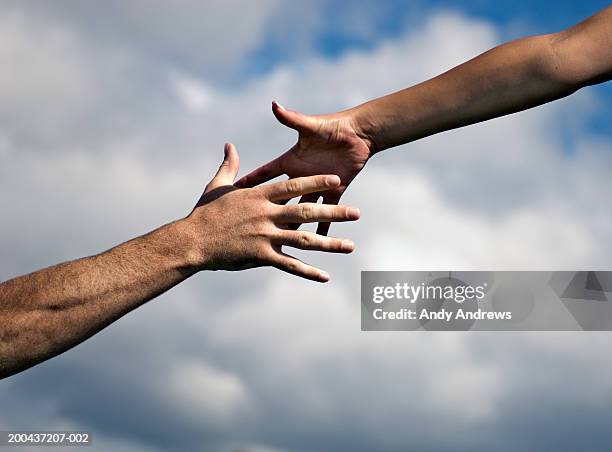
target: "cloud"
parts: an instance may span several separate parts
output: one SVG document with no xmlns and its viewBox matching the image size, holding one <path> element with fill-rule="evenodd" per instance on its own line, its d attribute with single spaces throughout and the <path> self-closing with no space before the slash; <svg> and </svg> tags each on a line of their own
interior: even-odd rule
<svg viewBox="0 0 612 452">
<path fill-rule="evenodd" d="M 332 282 L 324 287 L 267 269 L 199 275 L 130 315 L 71 352 L 0 383 L 0 429 L 71 428 L 93 431 L 95 450 L 406 450 L 509 450 L 510 443 L 530 450 L 579 447 L 570 437 L 576 424 L 602 444 L 611 440 L 605 420 L 612 397 L 611 367 L 603 357 L 609 348 L 608 334 L 366 333 L 359 332 L 359 271 L 369 269 L 480 269 L 605 267 L 611 250 L 608 175 L 612 161 L 609 137 L 593 137 L 573 115 L 592 116 L 598 108 L 588 91 L 544 108 L 433 137 L 376 156 L 350 189 L 344 202 L 360 206 L 364 217 L 357 224 L 333 225 L 333 234 L 356 239 L 357 251 L 349 257 L 295 253 L 332 272 Z M 91 254 L 187 213 L 218 163 L 225 139 L 237 142 L 244 171 L 278 154 L 293 143 L 294 134 L 275 123 L 268 106 L 273 97 L 290 107 L 313 113 L 330 112 L 420 81 L 497 44 L 500 34 L 492 24 L 456 13 L 438 12 L 404 35 L 367 50 L 349 52 L 333 60 L 312 56 L 227 88 L 218 86 L 205 70 L 192 70 L 201 62 L 223 73 L 255 46 L 266 16 L 245 2 L 244 15 L 254 14 L 243 31 L 229 19 L 233 6 L 208 7 L 210 30 L 200 30 L 190 20 L 185 31 L 171 27 L 179 18 L 156 9 L 146 20 L 137 20 L 140 3 L 108 4 L 118 14 L 115 37 L 106 29 L 85 32 L 100 11 L 76 4 L 61 17 L 53 11 L 15 8 L 0 20 L 0 63 L 11 70 L 0 77 L 0 207 L 3 213 L 0 229 L 1 279 L 61 260 Z M 187 51 L 195 66 L 173 63 L 173 57 Z M 572 134 L 569 144 L 559 138 L 563 130 Z M 190 8 L 175 14 L 195 14 Z"/>
<path fill-rule="evenodd" d="M 177 74 L 174 78 L 174 85 L 176 93 L 186 108 L 194 113 L 202 111 L 212 106 L 212 93 L 210 88 L 206 87 L 202 82 L 189 77 Z"/>
<path fill-rule="evenodd" d="M 191 413 L 198 422 L 210 423 L 214 424 L 218 421 L 225 423 L 233 421 L 236 410 L 246 409 L 242 406 L 248 398 L 247 389 L 241 380 L 235 375 L 210 368 L 206 363 L 199 362 L 188 362 L 172 373 L 169 388 L 167 382 L 159 387 L 160 394 L 170 389 L 168 403 L 179 405 L 179 410 L 191 409 Z"/>
<path fill-rule="evenodd" d="M 51 6 L 32 1 L 20 2 L 8 1 L 3 9 L 27 8 L 30 15 L 47 23 L 71 29 L 80 36 L 109 47 L 143 55 L 147 59 L 157 60 L 159 64 L 176 64 L 217 77 L 237 69 L 248 52 L 258 43 L 270 16 L 278 6 L 278 0 L 263 0 L 256 3 L 243 0 L 222 1 L 218 0 L 203 2 L 190 0 L 182 1 L 180 7 L 160 0 L 149 1 L 135 0 L 128 2 L 112 0 L 103 3 L 85 4 L 79 1 L 65 0 Z"/>
</svg>

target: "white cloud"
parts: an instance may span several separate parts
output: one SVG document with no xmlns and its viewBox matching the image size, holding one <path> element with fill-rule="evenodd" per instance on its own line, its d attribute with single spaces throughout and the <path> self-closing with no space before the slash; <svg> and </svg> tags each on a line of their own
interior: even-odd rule
<svg viewBox="0 0 612 452">
<path fill-rule="evenodd" d="M 160 393 L 165 393 L 169 388 L 168 402 L 178 406 L 179 411 L 189 410 L 193 418 L 200 422 L 216 424 L 224 424 L 235 421 L 239 410 L 247 410 L 248 400 L 248 391 L 242 381 L 235 375 L 212 368 L 204 362 L 190 362 L 177 366 L 171 377 L 169 387 L 166 382 L 159 388 Z"/>
<path fill-rule="evenodd" d="M 75 35 L 59 27 L 39 26 L 21 11 L 12 11 L 0 17 L 0 65 L 4 68 L 0 73 L 0 116 L 2 123 L 2 131 L 6 134 L 27 134 L 32 132 L 29 128 L 35 128 L 47 139 L 58 129 L 65 133 L 65 124 L 76 122 L 77 118 L 96 101 L 99 94 L 93 87 L 95 76 Z"/>
<path fill-rule="evenodd" d="M 104 46 L 142 55 L 146 59 L 156 60 L 159 65 L 176 64 L 217 77 L 239 68 L 245 56 L 261 41 L 270 17 L 279 7 L 278 0 L 262 0 L 255 2 L 244 0 L 209 0 L 205 2 L 194 0 L 184 0 L 178 5 L 160 0 L 134 0 L 127 2 L 119 0 L 109 0 L 102 3 L 84 3 L 79 1 L 65 0 L 50 5 L 27 0 L 22 2 L 9 1 L 0 7 L 5 11 L 26 10 L 30 16 L 45 23 L 72 30 L 85 39 L 98 42 Z"/>
<path fill-rule="evenodd" d="M 213 94 L 210 88 L 206 87 L 202 82 L 187 76 L 176 74 L 172 79 L 176 93 L 179 99 L 189 111 L 196 113 L 204 110 L 210 106 L 213 100 L 212 98 Z"/>
</svg>

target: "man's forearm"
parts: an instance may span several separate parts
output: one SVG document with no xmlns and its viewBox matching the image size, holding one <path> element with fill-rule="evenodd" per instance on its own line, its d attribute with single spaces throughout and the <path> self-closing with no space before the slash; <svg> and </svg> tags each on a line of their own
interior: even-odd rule
<svg viewBox="0 0 612 452">
<path fill-rule="evenodd" d="M 586 21 L 561 33 L 531 37 L 511 42 L 497 47 L 428 81 L 387 96 L 366 103 L 343 113 L 353 118 L 361 134 L 372 143 L 375 152 L 448 130 L 527 109 L 568 95 L 585 85 L 609 79 L 611 64 L 610 49 L 612 45 L 612 8 L 608 8 Z"/>
<path fill-rule="evenodd" d="M 83 341 L 127 313 L 179 283 L 196 272 L 187 228 L 179 221 L 164 226 L 148 234 L 125 243 L 99 255 L 73 261 L 38 271 L 0 284 L 0 378 L 10 375 L 63 352 Z"/>
</svg>

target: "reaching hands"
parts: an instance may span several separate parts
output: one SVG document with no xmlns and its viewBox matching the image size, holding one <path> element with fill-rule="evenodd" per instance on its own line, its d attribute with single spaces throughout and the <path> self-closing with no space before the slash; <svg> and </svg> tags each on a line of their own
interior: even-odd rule
<svg viewBox="0 0 612 452">
<path fill-rule="evenodd" d="M 320 204 L 309 202 L 293 205 L 284 205 L 283 201 L 299 196 L 307 197 L 313 194 L 331 191 L 337 192 L 341 186 L 341 179 L 335 175 L 319 175 L 299 178 L 249 189 L 239 189 L 232 185 L 239 168 L 239 154 L 231 143 L 225 146 L 225 158 L 215 177 L 211 180 L 190 216 L 186 219 L 191 235 L 196 241 L 196 260 L 201 270 L 236 270 L 269 265 L 302 277 L 321 282 L 329 280 L 327 273 L 286 254 L 281 249 L 283 245 L 301 249 L 345 253 L 350 253 L 354 247 L 352 241 L 322 236 L 310 232 L 292 230 L 289 225 L 311 222 L 355 221 L 359 218 L 359 210 L 351 207 Z"/>
<path fill-rule="evenodd" d="M 324 116 L 309 116 L 285 109 L 274 101 L 272 105 L 273 112 L 279 122 L 297 131 L 299 135 L 297 143 L 285 153 L 279 157 L 253 171 L 239 180 L 235 186 L 242 187 L 253 187 L 283 174 L 292 178 L 322 174 L 337 174 L 340 178 L 340 184 L 323 190 L 312 191 L 302 196 L 301 203 L 316 203 L 319 197 L 323 196 L 323 203 L 333 205 L 338 203 L 344 191 L 361 170 L 373 152 L 373 145 L 358 129 L 355 122 L 349 117 L 341 114 Z M 329 220 L 321 219 L 316 233 L 326 235 L 330 225 Z M 295 222 L 294 227 L 299 226 L 299 222 Z"/>
</svg>

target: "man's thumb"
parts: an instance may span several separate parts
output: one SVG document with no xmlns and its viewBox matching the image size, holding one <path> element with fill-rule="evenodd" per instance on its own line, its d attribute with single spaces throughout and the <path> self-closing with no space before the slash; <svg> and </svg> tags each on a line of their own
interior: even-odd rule
<svg viewBox="0 0 612 452">
<path fill-rule="evenodd" d="M 224 159 L 215 176 L 207 186 L 205 191 L 207 192 L 215 188 L 226 185 L 232 185 L 239 170 L 239 156 L 236 147 L 231 143 L 226 143 L 224 149 Z"/>
</svg>

